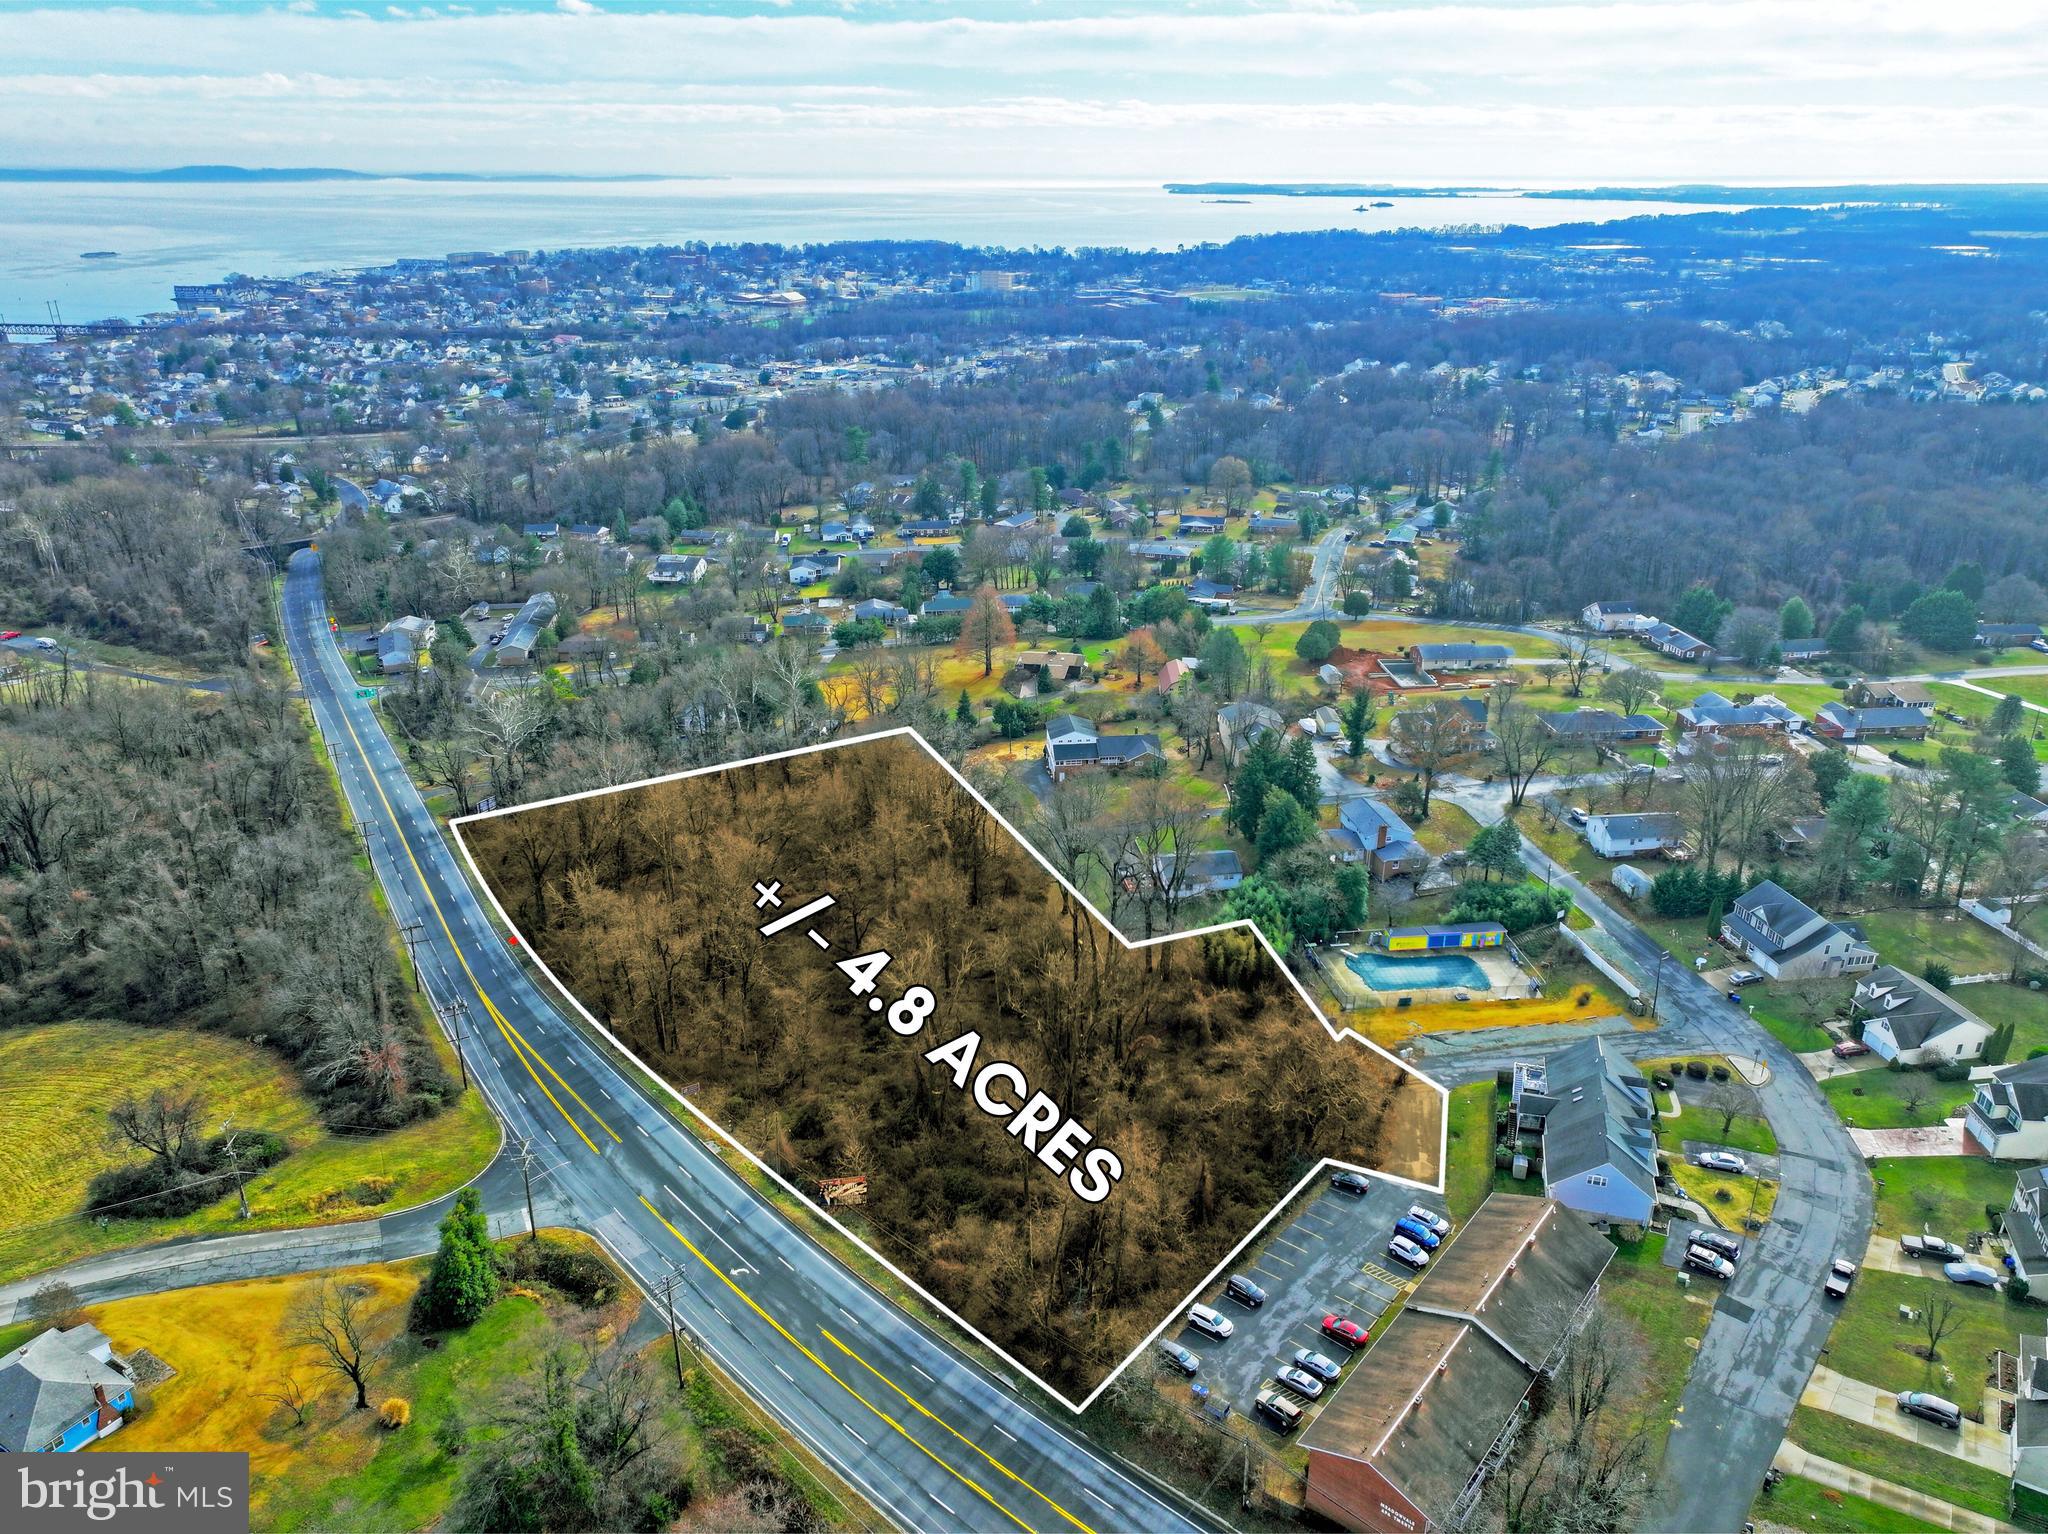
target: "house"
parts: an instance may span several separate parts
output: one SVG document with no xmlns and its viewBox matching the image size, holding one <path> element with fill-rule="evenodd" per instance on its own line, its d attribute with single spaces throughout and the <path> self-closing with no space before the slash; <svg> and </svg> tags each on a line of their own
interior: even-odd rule
<svg viewBox="0 0 2048 1534">
<path fill-rule="evenodd" d="M 542 542 L 552 542 L 558 538 L 561 530 L 559 522 L 551 521 L 531 522 L 523 524 L 522 532 L 525 537 L 532 538 Z"/>
<path fill-rule="evenodd" d="M 1339 807 L 1339 824 L 1356 838 L 1373 876 L 1381 880 L 1424 872 L 1428 868 L 1429 856 L 1411 829 L 1384 801 L 1372 796 L 1344 800 Z"/>
<path fill-rule="evenodd" d="M 1978 1081 L 1964 1116 L 1965 1138 L 1992 1159 L 2048 1161 L 2048 1055 L 1994 1068 L 1985 1079 Z M 2036 1271 L 2048 1273 L 2048 1242 L 2044 1242 Z"/>
<path fill-rule="evenodd" d="M 1223 514 L 1182 513 L 1179 519 L 1178 530 L 1185 537 L 1207 537 L 1222 533 L 1227 521 Z"/>
<path fill-rule="evenodd" d="M 1228 891 L 1242 883 L 1244 875 L 1240 860 L 1233 850 L 1192 852 L 1183 858 L 1170 854 L 1156 855 L 1151 862 L 1155 886 L 1175 899 L 1185 899 Z"/>
<path fill-rule="evenodd" d="M 2014 819 L 2036 827 L 2048 825 L 2048 804 L 2028 794 L 2016 792 L 2006 798 L 2007 808 Z"/>
<path fill-rule="evenodd" d="M 1678 659 L 1696 661 L 1706 659 L 1712 652 L 1712 645 L 1666 623 L 1658 622 L 1636 632 L 1638 638 L 1661 653 Z"/>
<path fill-rule="evenodd" d="M 574 540 L 596 544 L 609 544 L 612 540 L 612 530 L 608 525 L 593 523 L 572 524 L 568 530 L 568 536 Z"/>
<path fill-rule="evenodd" d="M 648 579 L 651 583 L 668 585 L 695 584 L 701 581 L 709 570 L 708 560 L 699 555 L 662 554 L 655 557 L 648 570 Z"/>
<path fill-rule="evenodd" d="M 135 1404 L 135 1381 L 127 1360 L 113 1352 L 109 1339 L 93 1325 L 85 1324 L 49 1329 L 0 1358 L 0 1453 L 71 1452 L 117 1431 Z"/>
<path fill-rule="evenodd" d="M 1763 881 L 1740 897 L 1723 921 L 1720 939 L 1764 973 L 1776 979 L 1824 978 L 1864 972 L 1875 967 L 1877 954 L 1855 929 L 1828 921 L 1773 881 Z"/>
<path fill-rule="evenodd" d="M 973 603 L 971 598 L 955 592 L 941 592 L 928 599 L 921 605 L 920 614 L 924 617 L 955 615 L 963 615 L 972 609 Z"/>
<path fill-rule="evenodd" d="M 2043 631 L 2039 625 L 2026 623 L 1994 623 L 1978 622 L 1973 642 L 1978 646 L 1995 649 L 2028 644 L 2042 636 Z"/>
<path fill-rule="evenodd" d="M 2014 1272 L 2033 1286 L 2048 1278 L 2048 1167 L 2037 1166 L 2024 1169 L 2016 1175 L 2014 1194 L 2000 1221 L 2000 1229 L 2014 1262 Z M 2026 1064 L 2039 1065 L 2037 1059 Z"/>
<path fill-rule="evenodd" d="M 1632 602 L 1594 602 L 1581 610 L 1581 621 L 1588 627 L 1600 633 L 1638 633 L 1658 622 L 1654 617 L 1639 610 Z"/>
<path fill-rule="evenodd" d="M 1657 1157 L 1654 1113 L 1649 1086 L 1642 1074 L 1603 1039 L 1595 1037 L 1579 1041 L 1541 1061 L 1516 1061 L 1511 1074 L 1511 1102 L 1520 1130 L 1540 1132 L 1545 1195 L 1594 1220 L 1646 1224 L 1656 1206 Z"/>
<path fill-rule="evenodd" d="M 853 620 L 864 622 L 878 622 L 893 628 L 909 623 L 911 615 L 906 607 L 876 597 L 857 602 L 852 609 Z"/>
<path fill-rule="evenodd" d="M 1032 650 L 1022 650 L 1017 653 L 1013 663 L 1018 667 L 1033 670 L 1041 681 L 1066 682 L 1083 680 L 1085 672 L 1085 659 L 1080 653 Z"/>
<path fill-rule="evenodd" d="M 850 527 L 842 521 L 831 520 L 823 523 L 817 531 L 820 541 L 826 544 L 842 544 L 853 543 L 857 541 Z"/>
<path fill-rule="evenodd" d="M 1856 983 L 1851 1017 L 1863 1023 L 1862 1039 L 1882 1059 L 1918 1066 L 1932 1066 L 1981 1058 L 1994 1029 L 1958 1001 L 1919 978 L 1888 965 L 1875 968 Z"/>
<path fill-rule="evenodd" d="M 1512 649 L 1505 645 L 1456 642 L 1411 645 L 1403 652 L 1408 660 L 1431 674 L 1500 668 L 1512 658 Z"/>
<path fill-rule="evenodd" d="M 1601 814 L 1588 817 L 1585 832 L 1589 847 L 1604 858 L 1623 858 L 1648 852 L 1667 853 L 1682 847 L 1686 839 L 1685 827 L 1679 816 L 1669 813 L 1652 812 L 1633 814 Z"/>
<path fill-rule="evenodd" d="M 437 624 L 431 618 L 407 615 L 393 620 L 383 626 L 376 641 L 376 650 L 381 670 L 387 674 L 411 670 L 423 664 L 438 634 Z"/>
<path fill-rule="evenodd" d="M 2048 1508 L 2048 1336 L 2021 1336 L 2016 1397 L 2011 1430 L 2009 1512 L 2038 1515 Z"/>
<path fill-rule="evenodd" d="M 782 630 L 785 635 L 805 635 L 821 639 L 835 627 L 835 617 L 823 611 L 806 607 L 787 613 L 782 619 Z"/>
<path fill-rule="evenodd" d="M 1656 718 L 1640 713 L 1623 716 L 1608 710 L 1582 708 L 1571 712 L 1539 716 L 1540 723 L 1550 733 L 1564 740 L 1609 745 L 1660 741 L 1665 729 Z"/>
<path fill-rule="evenodd" d="M 788 572 L 789 583 L 794 586 L 807 586 L 829 578 L 838 572 L 842 562 L 842 556 L 836 553 L 819 552 L 796 556 L 791 561 Z"/>
<path fill-rule="evenodd" d="M 1256 514 L 1249 517 L 1247 523 L 1247 533 L 1254 535 L 1266 535 L 1281 534 L 1298 535 L 1300 528 L 1300 519 Z"/>
<path fill-rule="evenodd" d="M 1844 701 L 1857 708 L 1913 708 L 1931 716 L 1935 708 L 1935 699 L 1927 687 L 1919 683 L 1863 679 L 1854 683 L 1846 690 Z"/>
<path fill-rule="evenodd" d="M 1191 604 L 1215 613 L 1231 614 L 1236 611 L 1234 594 L 1236 589 L 1233 585 L 1198 577 L 1184 588 Z"/>
<path fill-rule="evenodd" d="M 1217 732 L 1224 755 L 1235 766 L 1254 743 L 1264 735 L 1284 733 L 1285 724 L 1278 712 L 1266 705 L 1248 699 L 1221 706 L 1217 712 Z"/>
<path fill-rule="evenodd" d="M 1155 682 L 1156 690 L 1163 694 L 1168 694 L 1174 691 L 1183 680 L 1197 673 L 1197 660 L 1183 657 L 1168 660 L 1159 672 Z"/>
<path fill-rule="evenodd" d="M 1780 852 L 1786 855 L 1805 855 L 1820 841 L 1825 832 L 1827 822 L 1825 816 L 1807 816 L 1794 819 L 1785 827 L 1774 834 L 1774 839 Z"/>
<path fill-rule="evenodd" d="M 1787 665 L 1806 665 L 1824 658 L 1830 653 L 1826 640 L 1820 637 L 1796 640 L 1780 640 L 1777 646 L 1781 662 Z"/>
<path fill-rule="evenodd" d="M 524 664 L 530 661 L 536 644 L 543 630 L 554 621 L 557 609 L 556 600 L 551 593 L 543 591 L 532 594 L 521 607 L 507 626 L 504 638 L 496 648 L 496 665 Z"/>
<path fill-rule="evenodd" d="M 1930 716 L 1916 708 L 1897 706 L 1854 707 L 1844 702 L 1830 701 L 1816 711 L 1813 721 L 1815 733 L 1826 738 L 1846 742 L 1855 742 L 1870 739 L 1923 739 L 1930 730 Z"/>
<path fill-rule="evenodd" d="M 1801 722 L 1799 714 L 1768 694 L 1753 698 L 1749 704 L 1738 704 L 1717 692 L 1705 692 L 1675 712 L 1682 735 L 1703 733 L 1733 737 L 1774 737 L 1789 733 Z"/>
<path fill-rule="evenodd" d="M 1357 833 L 1348 827 L 1341 825 L 1325 829 L 1320 836 L 1328 850 L 1328 855 L 1333 862 L 1352 864 L 1364 861 L 1367 854 L 1366 846 Z"/>
<path fill-rule="evenodd" d="M 1055 715 L 1046 725 L 1045 761 L 1048 775 L 1056 784 L 1075 773 L 1092 770 L 1119 771 L 1148 760 L 1165 760 L 1159 739 L 1151 734 L 1101 735 L 1092 722 L 1072 714 Z"/>
<path fill-rule="evenodd" d="M 1601 1276 L 1615 1253 L 1610 1243 L 1550 1200 L 1495 1192 L 1441 1249 L 1394 1319 L 1330 1392 L 1299 1441 L 1308 1458 L 1305 1493 L 1308 1511 L 1345 1529 L 1393 1534 L 1462 1527 L 1481 1501 L 1488 1476 L 1502 1461 L 1526 1417 L 1525 1401 L 1536 1382 L 1554 1373 L 1570 1342 L 1595 1314 Z"/>
</svg>

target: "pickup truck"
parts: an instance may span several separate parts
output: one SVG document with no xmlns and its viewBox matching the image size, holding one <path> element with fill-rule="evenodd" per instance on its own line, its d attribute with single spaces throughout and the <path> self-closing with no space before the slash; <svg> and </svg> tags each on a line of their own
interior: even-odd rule
<svg viewBox="0 0 2048 1534">
<path fill-rule="evenodd" d="M 1831 1263 L 1824 1285 L 1824 1292 L 1828 1298 L 1839 1299 L 1845 1298 L 1858 1272 L 1856 1265 L 1846 1259 L 1837 1258 Z"/>
<path fill-rule="evenodd" d="M 1904 1256 L 1947 1262 L 1962 1259 L 1967 1255 L 1962 1247 L 1941 1238 L 1925 1235 L 1906 1235 L 1901 1238 L 1900 1245 Z"/>
</svg>

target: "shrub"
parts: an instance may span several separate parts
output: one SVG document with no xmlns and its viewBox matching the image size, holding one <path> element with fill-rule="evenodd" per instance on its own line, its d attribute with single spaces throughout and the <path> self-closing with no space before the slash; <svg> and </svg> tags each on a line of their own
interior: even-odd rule
<svg viewBox="0 0 2048 1534">
<path fill-rule="evenodd" d="M 619 1278 L 608 1262 L 596 1254 L 558 1240 L 544 1238 L 511 1242 L 497 1251 L 497 1265 L 506 1278 L 543 1283 L 580 1305 L 590 1309 L 609 1302 L 619 1291 Z"/>
<path fill-rule="evenodd" d="M 1951 966 L 1942 961 L 1930 959 L 1922 965 L 1922 977 L 1936 989 L 1945 992 L 1952 987 L 1954 976 Z"/>
<path fill-rule="evenodd" d="M 1933 1074 L 1936 1080 L 1947 1083 L 1960 1082 L 1968 1079 L 1970 1068 L 1967 1064 L 1958 1061 L 1943 1063 L 1934 1069 Z"/>
<path fill-rule="evenodd" d="M 2015 1274 L 2008 1279 L 2006 1285 L 2006 1294 L 2009 1299 L 2016 1302 L 2028 1302 L 2030 1297 L 2030 1286 L 2025 1278 Z"/>
<path fill-rule="evenodd" d="M 379 1175 L 370 1175 L 359 1180 L 352 1191 L 352 1201 L 358 1205 L 372 1206 L 388 1202 L 396 1186 L 391 1178 Z"/>
<path fill-rule="evenodd" d="M 1726 1066 L 1716 1064 L 1711 1069 L 1712 1079 L 1717 1082 L 1728 1082 L 1731 1078 L 1731 1073 Z"/>
<path fill-rule="evenodd" d="M 410 1402 L 404 1398 L 395 1396 L 386 1399 L 382 1402 L 379 1413 L 379 1420 L 382 1426 L 389 1430 L 395 1430 L 408 1426 L 411 1416 Z"/>
<path fill-rule="evenodd" d="M 1695 1060 L 1686 1062 L 1684 1069 L 1686 1076 L 1691 1079 L 1698 1080 L 1704 1080 L 1708 1078 L 1709 1072 L 1707 1065 L 1702 1061 Z"/>
</svg>

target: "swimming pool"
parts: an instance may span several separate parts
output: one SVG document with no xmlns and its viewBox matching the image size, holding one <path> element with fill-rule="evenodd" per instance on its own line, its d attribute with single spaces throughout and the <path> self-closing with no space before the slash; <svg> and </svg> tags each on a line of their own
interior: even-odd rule
<svg viewBox="0 0 2048 1534">
<path fill-rule="evenodd" d="M 1474 959 L 1464 954 L 1426 954 L 1413 957 L 1395 957 L 1375 952 L 1346 954 L 1345 963 L 1365 985 L 1374 990 L 1393 991 L 1430 988 L 1462 988 L 1481 991 L 1492 989 L 1486 970 Z"/>
</svg>

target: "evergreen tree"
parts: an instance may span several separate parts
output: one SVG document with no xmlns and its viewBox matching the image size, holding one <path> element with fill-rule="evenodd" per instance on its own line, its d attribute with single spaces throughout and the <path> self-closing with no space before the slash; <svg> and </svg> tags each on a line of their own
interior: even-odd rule
<svg viewBox="0 0 2048 1534">
<path fill-rule="evenodd" d="M 1321 798 L 1319 767 L 1311 741 L 1306 736 L 1298 736 L 1290 744 L 1286 755 L 1273 774 L 1272 781 L 1287 791 L 1312 817 L 1316 814 Z"/>
<path fill-rule="evenodd" d="M 1827 635 L 1827 644 L 1830 651 L 1837 658 L 1846 661 L 1857 654 L 1862 646 L 1862 632 L 1866 617 L 1865 610 L 1861 605 L 1851 605 L 1843 610 L 1830 626 Z"/>
<path fill-rule="evenodd" d="M 1974 642 L 1976 630 L 1975 602 L 1961 591 L 1945 588 L 1924 594 L 1906 608 L 1900 619 L 1900 628 L 1905 635 L 1930 649 L 1951 653 L 1968 650 Z"/>
<path fill-rule="evenodd" d="M 1340 643 L 1341 632 L 1337 624 L 1325 619 L 1319 619 L 1310 623 L 1296 641 L 1295 648 L 1298 657 L 1312 665 L 1318 665 L 1328 660 Z"/>
<path fill-rule="evenodd" d="M 1824 811 L 1830 806 L 1846 780 L 1852 776 L 1853 771 L 1845 754 L 1838 751 L 1820 751 L 1810 758 L 1809 765 L 1819 803 Z"/>
<path fill-rule="evenodd" d="M 1796 594 L 1787 599 L 1780 609 L 1779 618 L 1779 637 L 1783 640 L 1804 640 L 1812 637 L 1815 632 L 1815 622 L 1813 614 L 1807 603 Z"/>
<path fill-rule="evenodd" d="M 1365 753 L 1365 739 L 1373 721 L 1373 706 L 1369 690 L 1362 688 L 1351 694 L 1344 711 L 1344 723 L 1349 754 L 1355 758 Z"/>
<path fill-rule="evenodd" d="M 955 711 L 955 719 L 963 725 L 973 725 L 976 716 L 973 705 L 967 691 L 963 688 L 959 695 Z"/>
<path fill-rule="evenodd" d="M 1268 788 L 1273 786 L 1281 760 L 1269 734 L 1255 741 L 1245 756 L 1230 786 L 1230 805 L 1227 817 L 1230 823 L 1246 841 L 1256 842 Z"/>
<path fill-rule="evenodd" d="M 1706 584 L 1697 584 L 1683 593 L 1674 607 L 1671 622 L 1673 626 L 1710 643 L 1714 640 L 1724 620 L 1733 609 L 1734 604 L 1721 598 Z"/>
<path fill-rule="evenodd" d="M 459 1191 L 453 1207 L 440 1224 L 440 1244 L 429 1273 L 415 1298 L 414 1326 L 422 1331 L 468 1326 L 481 1317 L 498 1295 L 498 1279 L 490 1247 L 488 1223 L 479 1193 L 472 1187 Z"/>
<path fill-rule="evenodd" d="M 1987 732 L 1998 737 L 2019 735 L 2024 715 L 2023 701 L 2017 696 L 2008 694 L 2000 698 L 1991 715 Z"/>
<path fill-rule="evenodd" d="M 2003 780 L 2020 793 L 2032 795 L 2041 787 L 2040 764 L 2029 741 L 2019 736 L 2007 736 L 1999 742 L 1996 751 Z"/>
<path fill-rule="evenodd" d="M 1315 833 L 1315 820 L 1286 789 L 1276 784 L 1267 789 L 1260 817 L 1257 839 L 1257 848 L 1262 861 L 1302 844 Z"/>
</svg>

